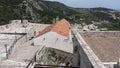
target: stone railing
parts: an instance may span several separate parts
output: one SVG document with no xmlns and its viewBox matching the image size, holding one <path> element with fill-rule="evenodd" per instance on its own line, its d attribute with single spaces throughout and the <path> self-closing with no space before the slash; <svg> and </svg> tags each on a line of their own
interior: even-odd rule
<svg viewBox="0 0 120 68">
<path fill-rule="evenodd" d="M 15 39 L 11 46 L 8 50 L 8 58 L 10 56 L 16 43 L 20 41 L 19 40 L 24 36 L 22 36 L 17 39 Z"/>
</svg>

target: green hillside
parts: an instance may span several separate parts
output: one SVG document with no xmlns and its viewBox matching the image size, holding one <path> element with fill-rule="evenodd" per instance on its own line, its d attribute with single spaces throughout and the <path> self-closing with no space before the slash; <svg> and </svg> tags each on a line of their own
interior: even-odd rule
<svg viewBox="0 0 120 68">
<path fill-rule="evenodd" d="M 76 23 L 80 24 L 81 23 L 91 24 L 93 22 L 91 21 L 99 22 L 101 22 L 99 23 L 101 24 L 95 24 L 98 25 L 100 29 L 101 28 L 105 27 L 111 30 L 120 30 L 120 12 L 119 12 L 115 10 L 104 8 L 99 7 L 97 8 L 90 8 L 86 9 L 82 8 L 75 8 L 69 7 L 63 4 L 58 2 L 54 2 L 41 0 L 28 0 L 25 2 L 22 0 L 0 0 L 0 25 L 6 24 L 9 23 L 10 20 L 19 19 L 27 19 L 32 22 L 41 23 L 43 23 L 48 24 L 53 23 L 53 19 L 57 19 L 55 18 L 59 17 L 59 19 L 65 18 L 66 19 L 72 24 Z M 104 22 L 104 20 L 110 22 L 108 23 L 101 23 L 103 20 Z M 115 16 L 115 20 L 114 18 L 113 16 Z"/>
</svg>

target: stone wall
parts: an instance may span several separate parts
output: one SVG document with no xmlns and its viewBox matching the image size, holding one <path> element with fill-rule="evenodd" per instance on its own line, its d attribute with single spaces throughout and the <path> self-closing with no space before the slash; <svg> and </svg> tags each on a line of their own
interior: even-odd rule
<svg viewBox="0 0 120 68">
<path fill-rule="evenodd" d="M 41 50 L 40 49 L 36 55 L 36 59 L 37 63 L 42 64 L 53 65 L 57 65 L 64 64 L 64 66 L 67 62 L 71 63 L 72 54 L 70 53 L 69 53 L 62 51 L 52 48 L 47 47 L 43 47 Z"/>
<path fill-rule="evenodd" d="M 93 67 L 90 61 L 89 60 L 88 56 L 87 56 L 82 48 L 79 43 L 77 39 L 76 38 L 75 36 L 73 39 L 74 48 L 74 52 L 73 57 L 74 55 L 72 62 L 73 62 L 72 65 L 73 66 L 81 68 L 92 68 Z"/>
<path fill-rule="evenodd" d="M 74 32 L 73 42 L 74 46 L 74 54 L 73 61 L 72 65 L 75 66 L 79 66 L 79 68 L 105 68 L 103 64 L 94 53 L 83 39 L 79 32 L 75 31 Z"/>
</svg>

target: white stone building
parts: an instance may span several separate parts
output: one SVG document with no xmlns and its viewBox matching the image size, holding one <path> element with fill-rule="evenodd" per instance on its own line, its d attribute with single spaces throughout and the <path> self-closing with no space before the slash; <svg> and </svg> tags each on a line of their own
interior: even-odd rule
<svg viewBox="0 0 120 68">
<path fill-rule="evenodd" d="M 71 37 L 70 26 L 69 22 L 64 19 L 60 20 L 62 21 L 59 21 L 56 23 L 50 26 L 49 26 L 39 33 L 34 40 L 34 45 L 43 46 L 52 48 L 60 50 L 71 53 L 73 53 L 73 46 Z"/>
</svg>

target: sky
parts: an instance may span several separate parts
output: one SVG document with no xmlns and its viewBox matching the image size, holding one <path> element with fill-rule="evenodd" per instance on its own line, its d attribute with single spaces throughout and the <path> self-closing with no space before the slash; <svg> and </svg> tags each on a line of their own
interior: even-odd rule
<svg viewBox="0 0 120 68">
<path fill-rule="evenodd" d="M 120 10 L 120 0 L 49 0 L 52 1 L 56 1 L 66 4 L 68 6 L 79 8 L 87 8 L 100 7 L 110 8 Z"/>
</svg>

